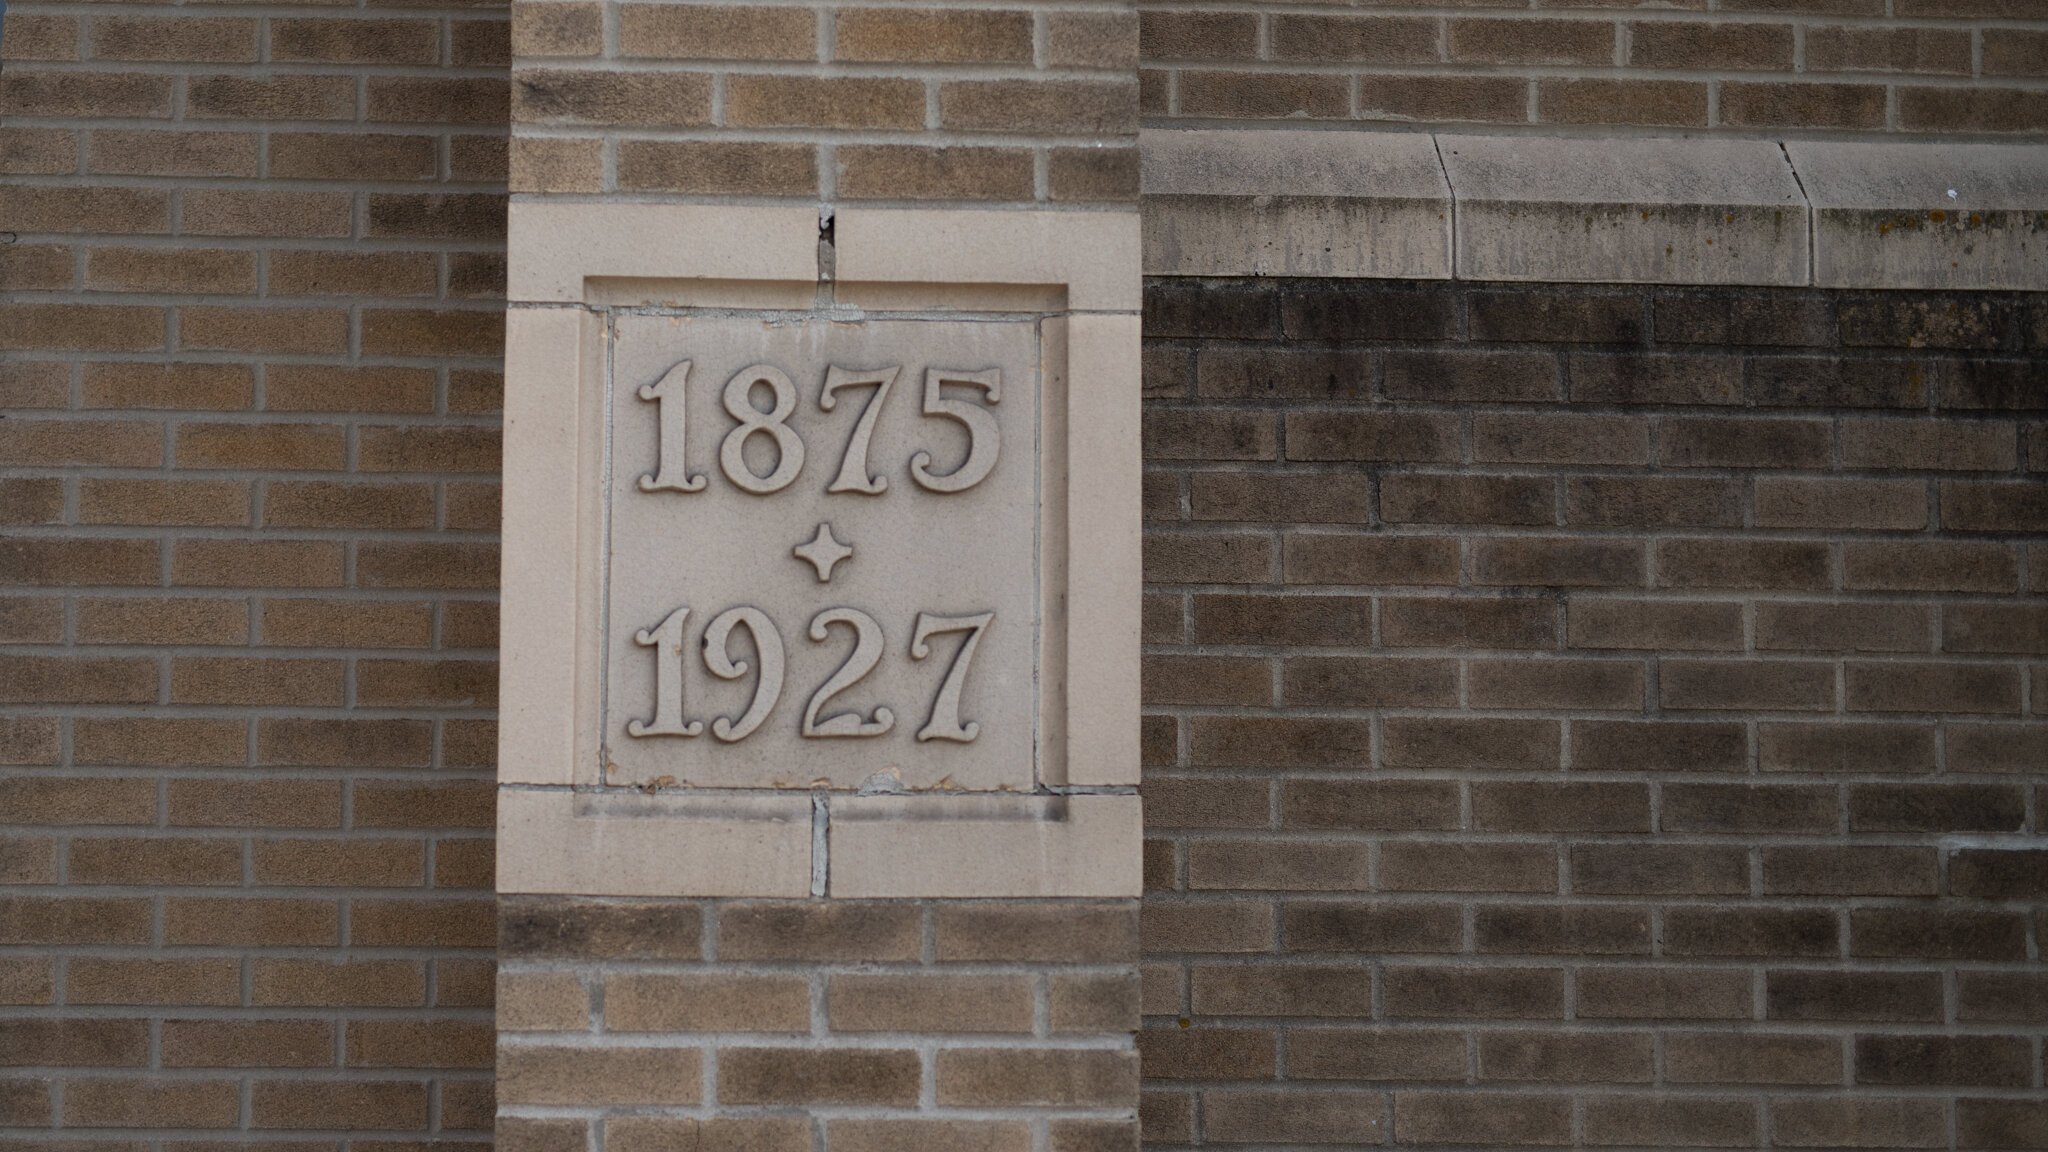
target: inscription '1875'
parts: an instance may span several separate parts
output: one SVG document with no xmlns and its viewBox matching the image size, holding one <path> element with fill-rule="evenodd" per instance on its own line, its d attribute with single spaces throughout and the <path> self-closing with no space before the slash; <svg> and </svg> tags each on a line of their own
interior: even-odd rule
<svg viewBox="0 0 2048 1152">
<path fill-rule="evenodd" d="M 796 481 L 806 462 L 806 444 L 790 422 L 799 407 L 798 388 L 787 372 L 764 362 L 743 368 L 728 379 L 721 392 L 722 406 L 735 423 L 720 443 L 717 461 L 728 482 L 743 491 L 761 496 L 780 492 Z M 927 369 L 922 388 L 922 414 L 958 423 L 969 434 L 966 458 L 952 472 L 933 472 L 931 452 L 920 448 L 909 457 L 909 472 L 918 485 L 935 494 L 959 493 L 977 485 L 993 471 L 1000 453 L 999 427 L 990 406 L 1001 400 L 1000 369 L 967 370 Z M 873 388 L 849 438 L 827 492 L 878 496 L 887 490 L 888 478 L 868 473 L 874 429 L 901 368 L 858 369 L 830 366 L 817 400 L 820 411 L 834 411 L 842 389 Z M 658 459 L 656 470 L 638 478 L 639 490 L 693 493 L 705 490 L 705 476 L 691 473 L 687 461 L 688 381 L 693 361 L 677 361 L 656 383 L 640 387 L 636 395 L 657 405 Z M 755 472 L 745 460 L 748 441 L 758 435 L 771 438 L 775 463 L 765 475 Z M 982 402 L 949 398 L 948 386 L 979 390 Z M 758 408 L 754 397 L 764 389 L 770 406 Z"/>
</svg>

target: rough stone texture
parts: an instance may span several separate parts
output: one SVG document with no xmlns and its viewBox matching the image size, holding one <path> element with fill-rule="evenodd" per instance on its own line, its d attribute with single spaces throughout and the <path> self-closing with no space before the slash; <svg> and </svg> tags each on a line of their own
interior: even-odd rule
<svg viewBox="0 0 2048 1152">
<path fill-rule="evenodd" d="M 1157 119 L 1373 121 L 1432 126 L 1532 127 L 1593 136 L 1612 128 L 2038 138 L 2048 133 L 2048 100 L 2040 90 L 2048 12 L 2027 1 L 1756 0 L 1637 3 L 1630 0 L 1440 0 L 1318 9 L 1243 0 L 1199 7 L 1153 0 L 1140 6 L 1143 111 Z"/>
<path fill-rule="evenodd" d="M 702 1124 L 705 1146 L 783 1149 L 937 1147 L 1027 1149 L 1085 1131 L 1091 1148 L 1132 1148 L 1136 1144 L 1138 985 L 1137 902 L 788 901 L 692 902 L 511 896 L 503 902 L 500 926 L 499 1147 L 555 1136 L 550 1124 L 603 1132 L 605 1152 L 692 1145 L 683 1129 Z M 716 1143 L 711 1128 L 766 1124 L 779 1127 L 749 1134 L 760 1143 Z"/>
<path fill-rule="evenodd" d="M 2039 701 L 2048 412 L 2048 302 L 2031 295 L 1608 288 L 1375 281 L 1158 279 L 1148 283 L 1145 661 L 1144 1137 L 1148 1145 L 2021 1147 L 2042 1136 L 2044 809 L 2048 771 Z"/>
</svg>

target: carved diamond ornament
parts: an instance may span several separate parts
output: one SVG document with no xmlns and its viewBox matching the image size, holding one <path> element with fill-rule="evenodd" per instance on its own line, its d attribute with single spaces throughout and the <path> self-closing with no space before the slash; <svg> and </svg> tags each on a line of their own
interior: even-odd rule
<svg viewBox="0 0 2048 1152">
<path fill-rule="evenodd" d="M 807 543 L 799 545 L 792 549 L 794 555 L 814 566 L 819 583 L 830 582 L 835 564 L 852 557 L 854 549 L 836 540 L 829 523 L 820 523 L 814 537 Z"/>
</svg>

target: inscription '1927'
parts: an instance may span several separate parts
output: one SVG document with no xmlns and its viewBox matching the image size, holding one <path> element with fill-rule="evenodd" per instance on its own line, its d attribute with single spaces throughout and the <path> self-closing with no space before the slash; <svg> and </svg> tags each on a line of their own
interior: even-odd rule
<svg viewBox="0 0 2048 1152">
<path fill-rule="evenodd" d="M 777 705 L 784 687 L 786 661 L 782 635 L 770 618 L 758 608 L 739 606 L 720 613 L 705 628 L 699 644 L 706 669 L 721 679 L 736 680 L 749 675 L 749 661 L 734 658 L 730 646 L 733 630 L 743 627 L 749 634 L 759 666 L 751 700 L 739 716 L 712 718 L 709 731 L 720 742 L 737 743 L 759 729 Z M 878 705 L 867 718 L 855 710 L 820 716 L 828 701 L 865 678 L 879 663 L 887 647 L 882 627 L 871 615 L 851 607 L 834 607 L 816 614 L 806 633 L 815 644 L 828 641 L 834 624 L 852 628 L 855 643 L 847 658 L 812 694 L 800 719 L 800 735 L 811 738 L 879 737 L 894 729 L 894 710 Z M 978 723 L 960 718 L 961 698 L 978 644 L 994 620 L 994 612 L 955 617 L 917 613 L 908 652 L 914 662 L 931 656 L 930 638 L 951 633 L 965 634 L 929 705 L 927 722 L 915 733 L 917 742 L 939 740 L 971 744 L 980 732 Z M 686 718 L 685 627 L 692 610 L 686 606 L 675 609 L 656 627 L 635 632 L 635 643 L 656 652 L 655 707 L 652 719 L 628 721 L 626 731 L 632 737 L 699 737 L 706 723 Z"/>
</svg>

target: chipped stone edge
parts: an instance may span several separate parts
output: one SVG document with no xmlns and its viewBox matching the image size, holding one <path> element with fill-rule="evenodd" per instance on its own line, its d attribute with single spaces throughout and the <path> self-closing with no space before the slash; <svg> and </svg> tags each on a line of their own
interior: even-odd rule
<svg viewBox="0 0 2048 1152">
<path fill-rule="evenodd" d="M 1327 130 L 1272 128 L 1254 131 L 1149 129 L 1139 135 L 1141 149 L 1159 149 L 1169 134 L 1273 138 L 1269 156 L 1247 159 L 1247 167 L 1273 173 L 1271 194 L 1220 195 L 1149 180 L 1142 194 L 1147 276 L 1261 276 L 1497 280 L 1540 282 L 1751 285 L 1864 289 L 2048 290 L 2048 179 L 2032 178 L 2045 165 L 2037 147 L 1888 141 L 1883 148 L 1913 150 L 1919 167 L 1988 175 L 2039 189 L 2035 203 L 1982 208 L 1902 194 L 1895 205 L 1834 207 L 1830 174 L 1801 168 L 1799 143 L 1780 144 L 1776 152 L 1797 183 L 1797 201 L 1780 206 L 1680 198 L 1642 204 L 1568 200 L 1508 189 L 1479 196 L 1460 190 L 1438 156 L 1447 192 L 1441 202 L 1375 191 L 1371 174 L 1362 174 L 1355 194 L 1296 195 L 1286 186 L 1284 156 L 1300 149 L 1281 140 L 1327 134 Z M 1439 142 L 1471 135 L 1356 132 L 1408 150 L 1417 135 Z M 1896 166 L 1893 158 L 1875 148 L 1864 163 L 1880 174 Z M 1702 138 L 1644 138 L 1682 151 Z M 1562 138 L 1517 135 L 1535 150 Z"/>
</svg>

